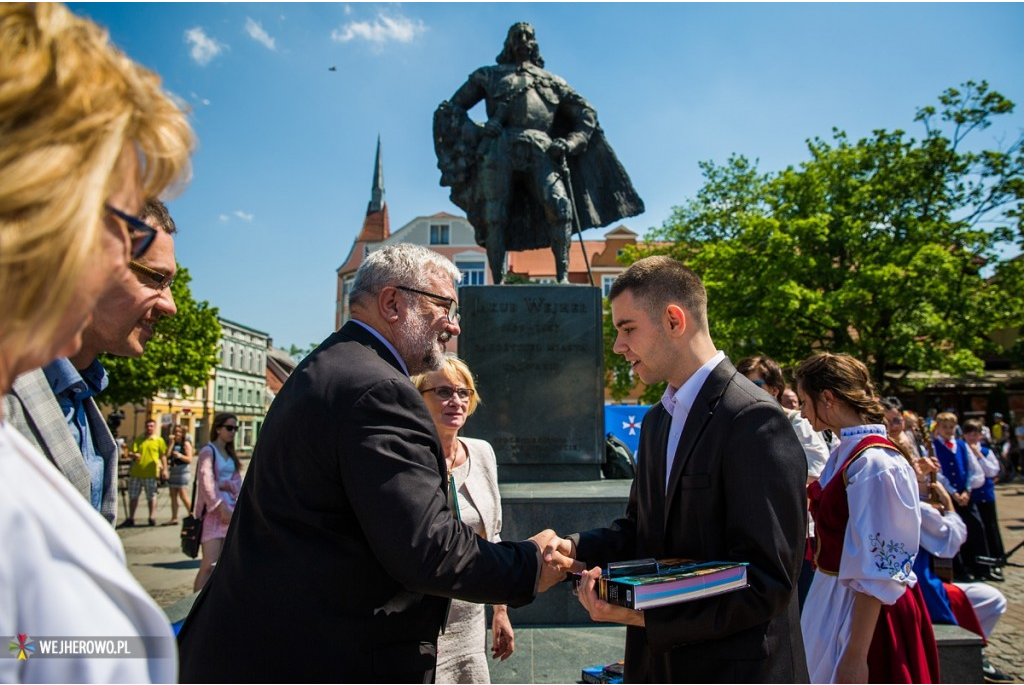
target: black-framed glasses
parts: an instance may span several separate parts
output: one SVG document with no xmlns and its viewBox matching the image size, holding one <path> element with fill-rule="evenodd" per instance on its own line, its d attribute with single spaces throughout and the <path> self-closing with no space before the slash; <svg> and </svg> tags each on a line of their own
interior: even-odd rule
<svg viewBox="0 0 1024 685">
<path fill-rule="evenodd" d="M 461 315 L 459 311 L 458 303 L 452 298 L 404 286 L 394 286 L 398 289 L 410 292 L 417 294 L 447 303 L 447 317 L 450 323 L 456 323 L 461 319 Z"/>
<path fill-rule="evenodd" d="M 148 250 L 156 238 L 157 230 L 138 218 L 115 208 L 105 203 L 105 209 L 125 222 L 128 226 L 131 245 L 131 259 L 136 260 L 142 257 Z"/>
<path fill-rule="evenodd" d="M 158 291 L 162 291 L 170 287 L 174 281 L 173 277 L 145 266 L 133 260 L 129 262 L 128 268 L 135 273 L 149 280 L 149 286 Z"/>
<path fill-rule="evenodd" d="M 420 393 L 433 392 L 443 401 L 447 401 L 456 395 L 462 400 L 469 401 L 475 393 L 474 389 L 464 388 L 457 388 L 450 386 L 439 386 L 422 390 Z"/>
</svg>

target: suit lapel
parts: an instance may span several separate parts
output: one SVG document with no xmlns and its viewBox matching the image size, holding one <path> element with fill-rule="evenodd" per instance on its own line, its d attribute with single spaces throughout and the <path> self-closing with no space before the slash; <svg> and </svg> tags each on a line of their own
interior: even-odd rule
<svg viewBox="0 0 1024 685">
<path fill-rule="evenodd" d="M 678 490 L 681 476 L 696 447 L 709 423 L 720 400 L 736 371 L 727 357 L 709 375 L 698 394 L 688 415 L 678 445 L 669 479 L 665 500 L 665 516 L 671 511 L 672 501 Z"/>
<path fill-rule="evenodd" d="M 340 336 L 359 343 L 372 349 L 376 354 L 393 367 L 401 374 L 406 375 L 402 365 L 395 356 L 380 339 L 361 325 L 353 321 L 348 321 L 339 331 Z"/>
<path fill-rule="evenodd" d="M 89 501 L 91 494 L 91 475 L 86 466 L 80 450 L 74 439 L 68 426 L 67 421 L 41 369 L 17 377 L 12 386 L 12 392 L 18 396 L 25 409 L 25 421 L 40 442 L 44 452 L 79 492 Z"/>
</svg>

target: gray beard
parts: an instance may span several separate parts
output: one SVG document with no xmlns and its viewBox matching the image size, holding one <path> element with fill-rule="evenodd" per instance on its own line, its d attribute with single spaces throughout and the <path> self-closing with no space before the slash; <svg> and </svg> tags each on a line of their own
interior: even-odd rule
<svg viewBox="0 0 1024 685">
<path fill-rule="evenodd" d="M 446 343 L 451 337 L 447 331 L 439 335 L 435 335 L 430 329 L 426 321 L 422 318 L 414 317 L 409 322 L 405 333 L 395 346 L 409 370 L 410 375 L 414 375 L 439 370 L 443 364 L 444 356 L 444 347 L 442 343 Z"/>
</svg>

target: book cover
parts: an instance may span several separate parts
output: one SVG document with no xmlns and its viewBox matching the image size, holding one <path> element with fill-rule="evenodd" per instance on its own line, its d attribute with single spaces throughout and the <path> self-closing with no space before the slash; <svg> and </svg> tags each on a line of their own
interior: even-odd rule
<svg viewBox="0 0 1024 685">
<path fill-rule="evenodd" d="M 624 662 L 620 660 L 609 664 L 586 667 L 582 669 L 581 678 L 582 682 L 586 683 L 607 684 L 615 685 L 623 682 L 623 668 Z"/>
<path fill-rule="evenodd" d="M 747 562 L 698 562 L 691 560 L 672 559 L 660 560 L 646 559 L 609 564 L 609 570 L 604 572 L 598 580 L 596 589 L 598 597 L 612 604 L 636 610 L 641 610 L 694 600 L 734 591 L 747 587 L 746 572 Z M 574 578 L 574 589 L 578 589 L 580 578 Z M 631 575 L 618 575 L 625 572 Z"/>
</svg>

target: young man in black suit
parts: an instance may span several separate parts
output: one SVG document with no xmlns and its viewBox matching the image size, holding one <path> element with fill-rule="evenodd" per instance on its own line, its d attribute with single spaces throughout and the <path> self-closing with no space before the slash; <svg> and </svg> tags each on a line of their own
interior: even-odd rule
<svg viewBox="0 0 1024 685">
<path fill-rule="evenodd" d="M 626 682 L 808 682 L 799 618 L 796 588 L 806 533 L 806 458 L 789 422 L 775 400 L 738 372 L 710 338 L 706 310 L 706 293 L 698 275 L 669 257 L 651 257 L 636 262 L 615 281 L 609 295 L 617 337 L 614 350 L 626 357 L 641 380 L 648 384 L 668 381 L 668 391 L 646 416 L 641 431 L 637 473 L 624 517 L 607 527 L 551 540 L 544 557 L 562 568 L 572 567 L 571 556 L 590 566 L 604 566 L 610 561 L 649 557 L 748 562 L 748 588 L 726 594 L 644 611 L 633 611 L 598 600 L 593 589 L 597 571 L 592 568 L 583 578 L 580 600 L 594 620 L 627 624 L 625 674 Z"/>
<path fill-rule="evenodd" d="M 398 243 L 371 254 L 358 270 L 350 297 L 352 320 L 329 337 L 298 366 L 274 401 L 262 429 L 218 563 L 179 635 L 182 682 L 433 682 L 437 637 L 451 597 L 483 603 L 523 605 L 564 575 L 540 562 L 540 549 L 549 537 L 536 535 L 532 541 L 490 544 L 454 518 L 446 503 L 444 457 L 430 413 L 408 376 L 440 367 L 447 341 L 460 332 L 456 291 L 460 271 L 445 257 L 419 246 Z"/>
</svg>

